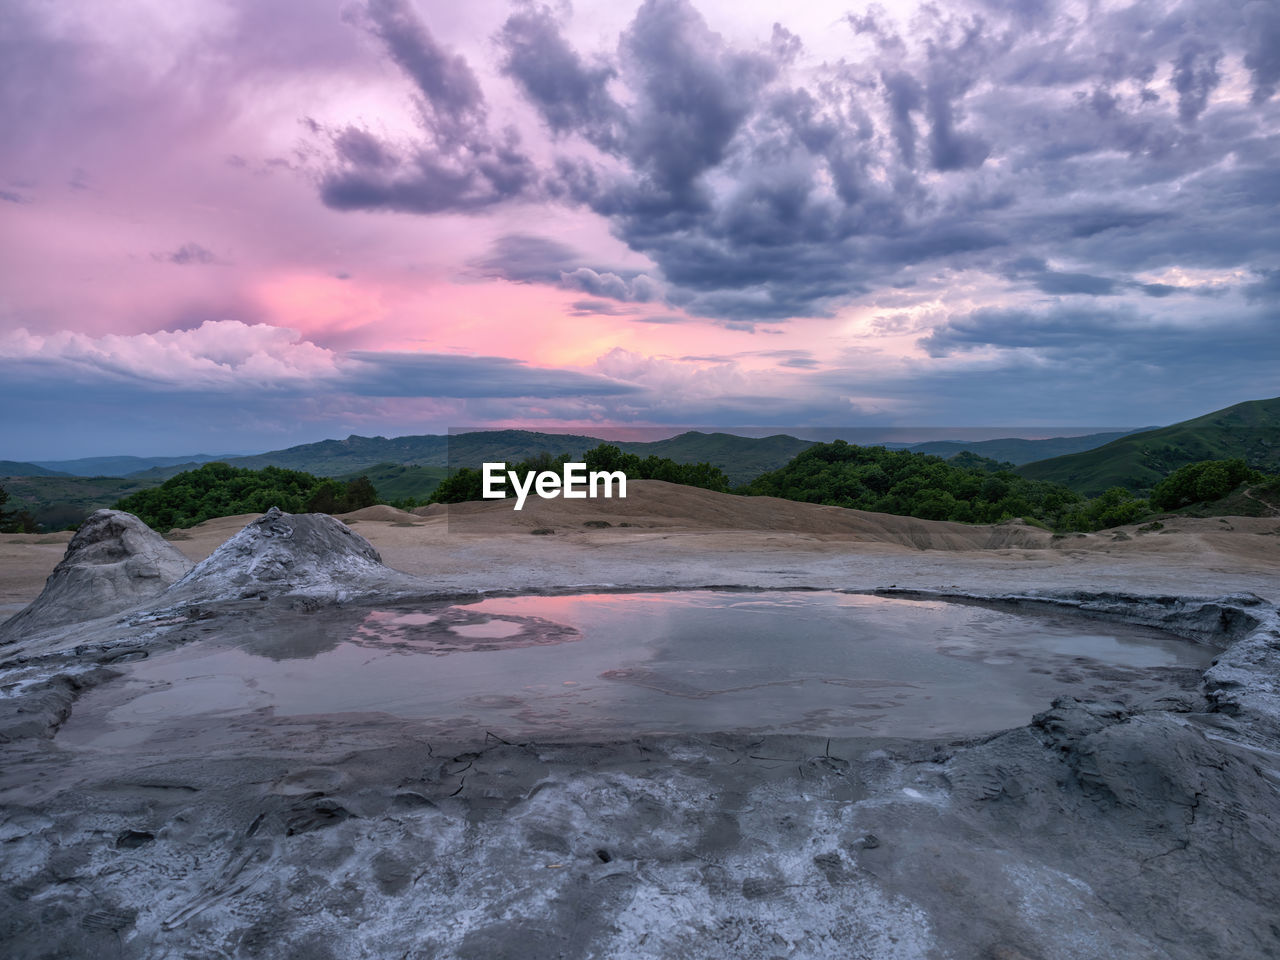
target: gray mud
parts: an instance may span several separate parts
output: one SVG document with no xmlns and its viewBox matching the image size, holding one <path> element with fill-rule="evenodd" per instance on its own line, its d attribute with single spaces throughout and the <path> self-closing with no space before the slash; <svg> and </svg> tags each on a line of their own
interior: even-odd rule
<svg viewBox="0 0 1280 960">
<path fill-rule="evenodd" d="M 1123 958 L 1280 957 L 1280 698 L 1280 619 L 1274 606 L 1249 595 L 1201 599 L 1110 594 L 911 596 L 968 603 L 972 612 L 1064 617 L 1103 636 L 1118 622 L 1160 628 L 1214 651 L 1208 668 L 1138 695 L 1130 681 L 1114 681 L 1114 697 L 1089 687 L 1042 705 L 1025 724 L 979 736 L 920 738 L 693 732 L 553 740 L 504 736 L 477 717 L 444 730 L 437 717 L 398 716 L 393 709 L 296 716 L 252 701 L 221 711 L 179 711 L 146 736 L 103 743 L 63 736 L 128 688 L 130 671 L 167 657 L 255 642 L 264 662 L 301 663 L 344 647 L 375 609 L 412 617 L 406 600 L 336 599 L 332 572 L 312 563 L 295 586 L 276 543 L 263 577 L 206 602 L 170 593 L 123 616 L 23 635 L 0 649 L 0 937 L 7 957 L 556 958 L 618 957 Z M 430 668 L 460 656 L 501 656 L 501 645 L 534 653 L 581 646 L 583 639 L 521 646 L 529 630 L 495 627 L 471 614 L 448 631 L 461 646 L 441 656 L 400 652 Z M 417 623 L 400 621 L 402 643 L 421 644 Z M 414 604 L 457 605 L 426 590 Z M 344 560 L 370 581 L 377 567 Z"/>
</svg>

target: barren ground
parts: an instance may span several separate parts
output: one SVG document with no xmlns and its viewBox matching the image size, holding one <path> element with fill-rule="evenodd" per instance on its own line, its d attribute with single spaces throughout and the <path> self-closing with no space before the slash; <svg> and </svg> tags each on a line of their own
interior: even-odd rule
<svg viewBox="0 0 1280 960">
<path fill-rule="evenodd" d="M 959 741 L 714 734 L 557 743 L 506 743 L 461 727 L 453 733 L 382 714 L 280 718 L 254 711 L 201 715 L 138 744 L 96 750 L 59 742 L 66 714 L 101 709 L 134 658 L 192 641 L 270 644 L 274 633 L 308 615 L 323 633 L 327 608 L 285 597 L 211 604 L 155 627 L 112 618 L 0 647 L 0 688 L 26 696 L 0 763 L 0 936 L 12 957 L 551 957 L 1186 958 L 1280 957 L 1280 876 L 1280 669 L 1280 519 L 1169 520 L 1161 527 L 1058 538 L 1020 523 L 975 528 L 760 499 L 747 500 L 646 481 L 624 502 L 536 502 L 517 514 L 504 502 L 404 513 L 378 506 L 343 518 L 395 569 L 419 579 L 421 598 L 599 588 L 740 587 L 934 591 L 994 599 L 1006 609 L 1064 608 L 1164 628 L 1222 651 L 1214 668 L 1158 702 L 1058 700 L 1024 727 Z M 38 595 L 70 535 L 0 537 L 0 613 L 15 611 Z M 253 517 L 219 519 L 170 537 L 187 558 L 202 560 Z"/>
</svg>

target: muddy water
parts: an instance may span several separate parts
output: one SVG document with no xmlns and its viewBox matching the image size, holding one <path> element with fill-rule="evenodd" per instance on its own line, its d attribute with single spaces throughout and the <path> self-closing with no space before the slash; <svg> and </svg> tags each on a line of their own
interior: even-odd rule
<svg viewBox="0 0 1280 960">
<path fill-rule="evenodd" d="M 463 604 L 349 611 L 339 640 L 308 649 L 291 640 L 287 656 L 268 632 L 228 644 L 197 643 L 128 665 L 126 675 L 83 697 L 58 737 L 64 744 L 103 747 L 136 745 L 167 724 L 260 711 L 278 717 L 371 713 L 491 730 L 504 738 L 575 738 L 667 732 L 745 731 L 924 737 L 967 735 L 1021 725 L 1058 695 L 1142 700 L 1172 688 L 1205 665 L 1215 652 L 1156 631 L 1067 615 L 1030 615 L 950 603 L 890 599 L 826 592 L 684 592 L 512 597 Z"/>
</svg>

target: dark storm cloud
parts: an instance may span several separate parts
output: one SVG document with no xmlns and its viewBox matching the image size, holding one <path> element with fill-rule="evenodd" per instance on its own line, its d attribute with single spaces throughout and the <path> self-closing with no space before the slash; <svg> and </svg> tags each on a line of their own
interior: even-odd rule
<svg viewBox="0 0 1280 960">
<path fill-rule="evenodd" d="M 1034 348 L 1056 353 L 1099 349 L 1105 341 L 1119 339 L 1131 332 L 1142 329 L 1143 324 L 1137 315 L 1127 310 L 1102 311 L 1092 307 L 1086 308 L 1063 307 L 1048 311 L 987 308 L 951 318 L 919 342 L 931 356 L 940 357 L 988 346 L 1007 348 Z"/>
<path fill-rule="evenodd" d="M 1119 296 L 1130 291 L 1136 291 L 1153 298 L 1164 298 L 1177 295 L 1222 296 L 1228 292 L 1226 288 L 1217 286 L 1175 285 L 1142 282 L 1129 278 L 1114 278 L 1085 273 L 1053 270 L 1041 259 L 1034 257 L 1023 257 L 1007 263 L 1002 273 L 1005 278 L 1029 283 L 1042 292 L 1056 296 L 1081 296 L 1104 297 Z"/>
<path fill-rule="evenodd" d="M 1213 326 L 1203 324 L 1185 325 L 1123 307 L 1105 310 L 1090 307 L 1060 306 L 1045 310 L 1003 309 L 988 308 L 952 317 L 920 342 L 932 357 L 948 357 L 987 347 L 1019 350 L 1048 361 L 1088 363 L 1090 371 L 1137 365 L 1160 369 L 1167 375 L 1180 368 L 1190 377 L 1214 364 L 1229 368 L 1242 364 L 1280 364 L 1280 341 L 1274 335 L 1274 318 L 1240 312 Z"/>
<path fill-rule="evenodd" d="M 1259 103 L 1273 97 L 1280 82 L 1280 6 L 1267 0 L 1253 0 L 1244 6 L 1243 17 L 1245 22 L 1246 52 L 1244 58 L 1244 65 L 1250 69 L 1254 86 L 1253 99 Z"/>
<path fill-rule="evenodd" d="M 1246 285 L 1243 290 L 1248 301 L 1275 304 L 1280 303 L 1280 269 L 1266 269 L 1258 272 L 1259 279 Z"/>
<path fill-rule="evenodd" d="M 620 306 L 616 303 L 606 300 L 579 300 L 570 304 L 571 313 L 575 316 L 629 316 L 634 313 L 634 309 Z"/>
<path fill-rule="evenodd" d="M 637 387 L 604 377 L 564 370 L 532 367 L 514 359 L 436 354 L 356 351 L 348 354 L 348 358 L 359 362 L 359 367 L 348 374 L 342 385 L 348 391 L 359 395 L 381 397 L 503 398 L 531 397 L 553 398 L 618 396 L 637 392 Z"/>
<path fill-rule="evenodd" d="M 487 103 L 476 76 L 464 58 L 441 47 L 406 0 L 371 0 L 348 16 L 381 42 L 392 61 L 410 78 L 418 93 L 422 139 L 409 145 L 392 144 L 359 127 L 349 126 L 331 132 L 335 165 L 324 177 L 321 189 L 325 204 L 338 209 L 380 208 L 419 213 L 480 210 L 506 200 L 536 197 L 536 172 L 513 129 L 495 132 L 489 129 Z"/>
<path fill-rule="evenodd" d="M 1174 65 L 1173 82 L 1179 97 L 1179 117 L 1185 122 L 1194 121 L 1205 109 L 1209 96 L 1220 81 L 1218 66 L 1221 56 L 1221 50 L 1207 46 L 1190 37 L 1182 45 Z"/>
<path fill-rule="evenodd" d="M 646 281 L 568 256 L 529 271 L 516 261 L 496 274 L 625 301 L 654 299 L 740 327 L 764 320 L 830 315 L 841 304 L 946 271 L 978 270 L 1000 283 L 1066 297 L 1168 298 L 1187 290 L 1141 279 L 1139 275 L 1171 268 L 1264 268 L 1280 244 L 1280 227 L 1269 211 L 1280 205 L 1279 122 L 1272 99 L 1280 79 L 1280 15 L 1275 4 L 1232 0 L 1143 1 L 1111 10 L 995 0 L 923 6 L 904 34 L 881 11 L 846 17 L 851 52 L 843 60 L 800 74 L 801 39 L 780 28 L 754 48 L 736 48 L 712 30 L 689 0 L 644 0 L 613 50 L 590 56 L 569 43 L 560 9 L 522 4 L 496 32 L 499 67 L 533 108 L 560 151 L 536 170 L 516 142 L 490 133 L 484 96 L 468 66 L 445 52 L 401 2 L 368 4 L 364 18 L 422 95 L 426 144 L 410 157 L 354 127 L 334 136 L 334 155 L 350 178 L 332 177 L 325 186 L 329 203 L 370 208 L 475 210 L 506 199 L 531 197 L 588 208 L 608 220 L 616 236 L 656 264 Z M 997 266 L 1016 251 L 1055 265 L 1010 277 Z M 1251 101 L 1222 98 L 1227 71 L 1244 66 Z M 496 157 L 505 142 L 512 163 L 496 165 L 511 176 L 489 176 L 479 159 Z"/>
<path fill-rule="evenodd" d="M 495 240 L 488 254 L 472 262 L 471 267 L 479 272 L 481 276 L 519 282 L 555 283 L 563 271 L 574 269 L 581 261 L 576 251 L 561 242 L 541 236 L 525 234 L 507 234 Z"/>
<path fill-rule="evenodd" d="M 617 73 L 608 63 L 587 64 L 562 37 L 558 21 L 547 7 L 536 7 L 517 11 L 507 20 L 497 37 L 504 54 L 502 65 L 504 72 L 514 79 L 555 134 L 579 133 L 601 149 L 611 150 L 617 147 L 619 126 L 623 119 L 623 112 L 608 93 L 607 84 Z"/>
<path fill-rule="evenodd" d="M 644 273 L 627 279 L 612 271 L 601 272 L 588 267 L 580 267 L 571 271 L 561 273 L 559 285 L 568 289 L 578 290 L 591 295 L 610 298 L 618 301 L 647 303 L 660 298 L 660 287 Z"/>
<path fill-rule="evenodd" d="M 633 168 L 641 175 L 640 194 L 629 199 L 640 206 L 697 203 L 703 199 L 699 176 L 724 161 L 728 147 L 753 108 L 756 95 L 776 73 L 776 61 L 762 53 L 732 51 L 708 27 L 701 15 L 685 0 L 645 0 L 620 42 L 621 57 L 639 99 L 630 114 L 624 151 Z"/>
<path fill-rule="evenodd" d="M 444 143 L 455 144 L 464 141 L 484 124 L 486 112 L 485 99 L 474 74 L 464 59 L 441 48 L 405 0 L 370 0 L 364 9 L 366 29 L 383 42 L 391 58 L 413 81 L 424 96 L 423 107 L 433 131 Z"/>
<path fill-rule="evenodd" d="M 488 254 L 473 261 L 469 266 L 484 277 L 520 283 L 540 283 L 623 302 L 649 303 L 661 298 L 661 286 L 648 276 L 635 271 L 613 270 L 598 265 L 594 267 L 583 265 L 583 258 L 571 248 L 555 240 L 534 235 L 512 234 L 497 238 Z"/>
<path fill-rule="evenodd" d="M 899 71 L 882 74 L 880 79 L 890 111 L 891 131 L 901 153 L 903 161 L 908 167 L 916 166 L 916 132 L 912 116 L 914 112 L 920 110 L 923 99 L 923 92 L 919 84 L 911 74 Z"/>
</svg>

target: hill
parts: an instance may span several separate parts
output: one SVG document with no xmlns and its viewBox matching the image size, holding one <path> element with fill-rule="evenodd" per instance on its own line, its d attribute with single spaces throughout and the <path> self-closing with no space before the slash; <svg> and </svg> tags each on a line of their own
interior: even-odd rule
<svg viewBox="0 0 1280 960">
<path fill-rule="evenodd" d="M 691 431 L 667 439 L 649 442 L 624 442 L 615 444 L 624 452 L 643 457 L 653 456 L 670 459 L 682 464 L 706 462 L 724 471 L 733 485 L 746 484 L 764 472 L 777 469 L 789 462 L 799 452 L 811 446 L 814 442 L 780 434 L 762 438 L 752 438 L 723 433 L 705 433 Z"/>
<path fill-rule="evenodd" d="M 949 458 L 958 453 L 968 451 L 994 460 L 1018 465 L 1093 449 L 1140 431 L 1130 430 L 1065 437 L 1056 437 L 1039 439 L 1007 438 L 971 442 L 953 441 L 931 441 L 910 445 L 909 450 Z"/>
<path fill-rule="evenodd" d="M 28 510 L 45 530 L 58 530 L 79 524 L 94 510 L 112 506 L 121 498 L 152 486 L 153 482 L 128 478 L 102 477 L 89 478 L 60 475 L 48 475 L 5 480 L 3 486 L 10 496 L 7 507 L 14 510 L 23 509 Z"/>
<path fill-rule="evenodd" d="M 1269 473 L 1280 473 L 1280 398 L 1244 402 L 1178 424 L 1121 437 L 1093 450 L 1027 463 L 1017 468 L 1018 473 L 1026 478 L 1060 483 L 1086 495 L 1095 495 L 1115 485 L 1137 492 L 1146 491 L 1180 466 L 1206 460 L 1244 459 L 1251 467 Z"/>
<path fill-rule="evenodd" d="M 35 465 L 66 475 L 85 477 L 127 477 L 150 469 L 182 465 L 191 467 L 226 458 L 200 454 L 186 456 L 151 457 L 119 456 L 94 457 L 53 461 L 38 461 Z"/>
<path fill-rule="evenodd" d="M 249 456 L 223 459 L 231 466 L 255 469 L 276 466 L 328 477 L 344 478 L 393 465 L 424 467 L 478 467 L 485 461 L 522 462 L 544 453 L 556 456 L 565 452 L 576 458 L 605 441 L 597 437 L 518 430 L 495 430 L 443 435 L 414 435 L 391 438 L 350 436 L 344 440 L 327 440 Z M 733 483 L 745 483 L 760 473 L 780 467 L 813 442 L 780 435 L 757 439 L 718 433 L 688 432 L 675 437 L 651 442 L 618 442 L 616 447 L 642 457 L 655 456 L 683 463 L 709 462 L 724 469 Z M 135 478 L 158 482 L 200 465 L 194 462 L 157 466 L 130 475 Z M 404 479 L 406 484 L 429 483 L 434 475 L 429 472 Z M 369 475 L 381 492 L 384 486 Z"/>
<path fill-rule="evenodd" d="M 254 469 L 275 466 L 328 477 L 344 477 L 387 464 L 434 466 L 478 465 L 485 460 L 520 461 L 544 452 L 554 455 L 564 452 L 580 454 L 601 441 L 590 437 L 515 430 L 471 432 L 453 435 L 411 435 L 392 438 L 351 435 L 344 440 L 325 440 L 250 456 L 226 458 L 223 462 L 236 467 Z M 193 468 L 190 463 L 150 469 L 146 476 L 162 479 Z"/>
<path fill-rule="evenodd" d="M 344 513 L 374 505 L 377 499 L 376 491 L 364 477 L 344 484 L 332 479 L 277 467 L 268 467 L 258 470 L 232 467 L 220 462 L 210 462 L 195 470 L 178 475 L 157 486 L 142 490 L 120 500 L 115 508 L 133 514 L 153 529 L 185 528 L 214 518 L 264 512 L 274 507 L 289 513 Z"/>
<path fill-rule="evenodd" d="M 69 474 L 50 469 L 34 463 L 5 460 L 0 460 L 0 477 L 48 477 L 69 476 Z"/>
<path fill-rule="evenodd" d="M 364 475 L 374 486 L 382 503 L 412 499 L 425 503 L 449 472 L 444 466 L 400 464 L 385 462 L 367 469 L 339 475 L 333 479 L 341 481 L 352 481 Z"/>
</svg>

